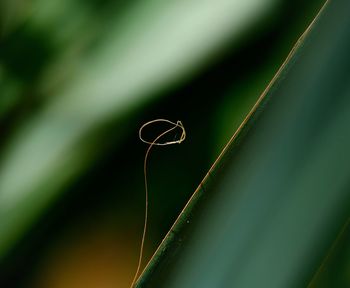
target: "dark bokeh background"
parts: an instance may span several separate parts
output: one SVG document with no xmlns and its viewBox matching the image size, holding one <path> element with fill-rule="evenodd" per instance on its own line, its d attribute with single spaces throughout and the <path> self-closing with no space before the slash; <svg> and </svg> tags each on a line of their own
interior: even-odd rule
<svg viewBox="0 0 350 288">
<path fill-rule="evenodd" d="M 14 232 L 9 228 L 0 229 L 0 239 L 12 235 L 0 248 L 0 287 L 128 287 L 136 265 L 143 222 L 144 204 L 143 161 L 147 145 L 138 140 L 138 129 L 144 123 L 157 117 L 183 121 L 187 132 L 187 138 L 184 144 L 154 148 L 151 153 L 149 167 L 150 213 L 145 259 L 149 258 L 225 144 L 285 58 L 294 43 L 316 14 L 323 1 L 270 1 L 265 12 L 256 15 L 241 27 L 239 33 L 230 35 L 231 27 L 221 27 L 228 36 L 211 48 L 201 52 L 203 56 L 182 70 L 169 81 L 160 82 L 151 89 L 138 92 L 139 98 L 128 106 L 123 104 L 122 113 L 117 109 L 101 120 L 92 120 L 69 147 L 69 153 L 53 151 L 60 158 L 80 156 L 75 160 L 59 167 L 49 177 L 43 176 L 41 185 L 25 188 L 32 196 L 7 211 L 5 206 L 0 206 L 0 225 L 12 227 L 18 225 Z M 78 120 L 81 112 L 89 120 L 89 113 L 94 114 L 94 109 L 85 111 L 84 96 L 71 101 L 54 103 L 73 84 L 73 89 L 63 99 L 74 94 L 74 80 L 84 83 L 79 76 L 89 69 L 99 71 L 105 62 L 114 61 L 109 45 L 113 47 L 115 39 L 126 39 L 143 14 L 136 9 L 159 9 L 154 17 L 160 17 L 165 6 L 160 3 L 149 1 L 75 1 L 1 1 L 0 9 L 0 181 L 6 181 L 8 156 L 16 153 L 34 131 L 62 109 L 76 111 Z M 55 141 L 67 141 L 65 131 L 76 125 L 74 117 L 67 117 L 65 124 L 61 126 Z M 33 169 L 47 154 L 38 141 L 36 148 L 39 156 L 26 169 Z M 162 38 L 156 38 L 160 47 L 153 56 L 156 63 L 161 57 Z M 197 51 L 183 49 L 183 60 L 197 55 Z M 198 26 L 198 34 L 207 34 L 208 40 L 217 38 Z M 57 134 L 50 124 L 48 136 Z M 21 182 L 22 165 L 15 181 Z M 117 76 L 111 87 L 120 85 Z M 179 12 L 176 19 L 180 24 L 183 20 Z M 164 72 L 178 69 L 169 65 Z M 51 192 L 52 198 L 41 201 Z M 213 8 L 220 3 L 212 2 Z M 214 27 L 218 24 L 213 22 L 209 26 Z M 62 178 L 66 171 L 70 175 Z"/>
</svg>

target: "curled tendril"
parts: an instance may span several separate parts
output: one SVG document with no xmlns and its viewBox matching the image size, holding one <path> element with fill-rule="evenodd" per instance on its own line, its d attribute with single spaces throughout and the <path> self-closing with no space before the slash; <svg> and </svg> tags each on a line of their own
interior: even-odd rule
<svg viewBox="0 0 350 288">
<path fill-rule="evenodd" d="M 181 121 L 178 120 L 176 123 L 166 119 L 156 119 L 143 124 L 139 130 L 139 137 L 142 142 L 152 145 L 163 146 L 174 144 L 179 144 L 183 142 L 185 140 L 186 136 L 186 132 L 184 127 Z M 145 127 L 155 123 L 157 123 L 158 122 L 165 122 L 173 125 L 174 126 L 159 135 L 152 141 L 148 141 L 143 138 L 142 136 L 142 132 Z M 173 130 L 177 128 L 178 126 L 182 131 L 182 133 L 179 139 L 177 140 L 160 143 L 161 142 L 157 142 L 159 139 Z"/>
<path fill-rule="evenodd" d="M 139 132 L 139 137 L 141 141 L 149 145 L 145 155 L 144 162 L 144 172 L 145 194 L 145 211 L 143 231 L 140 248 L 140 250 L 137 268 L 132 282 L 130 288 L 133 288 L 135 284 L 139 274 L 142 262 L 145 241 L 148 221 L 148 191 L 147 168 L 147 161 L 150 151 L 153 146 L 165 146 L 175 144 L 180 144 L 185 140 L 186 136 L 186 132 L 184 127 L 181 121 L 177 121 L 176 123 L 166 119 L 155 119 L 144 124 L 140 127 Z M 152 141 L 145 140 L 142 136 L 142 132 L 145 127 L 158 122 L 164 122 L 173 125 L 173 126 L 160 134 Z M 158 142 L 162 137 L 177 128 L 181 128 L 182 132 L 181 136 L 177 140 L 164 142 Z"/>
</svg>

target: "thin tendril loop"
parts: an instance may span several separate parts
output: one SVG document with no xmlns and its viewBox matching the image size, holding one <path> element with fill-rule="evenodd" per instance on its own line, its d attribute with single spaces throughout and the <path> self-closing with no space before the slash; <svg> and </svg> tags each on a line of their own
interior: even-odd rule
<svg viewBox="0 0 350 288">
<path fill-rule="evenodd" d="M 182 122 L 178 120 L 176 123 L 166 119 L 155 119 L 144 124 L 140 127 L 139 132 L 139 137 L 141 141 L 149 145 L 145 155 L 144 162 L 144 172 L 145 194 L 145 209 L 144 224 L 141 242 L 138 263 L 136 271 L 132 282 L 130 288 L 133 288 L 135 284 L 139 274 L 142 262 L 144 247 L 148 221 L 148 190 L 147 167 L 147 160 L 152 147 L 155 146 L 163 146 L 182 143 L 186 137 L 186 132 Z M 173 126 L 156 137 L 153 141 L 149 141 L 145 140 L 142 136 L 142 132 L 145 127 L 152 124 L 157 122 L 165 122 L 171 124 Z M 165 135 L 177 128 L 179 128 L 182 130 L 182 134 L 178 140 L 163 142 L 156 142 Z"/>
<path fill-rule="evenodd" d="M 147 144 L 159 146 L 164 146 L 174 144 L 179 144 L 183 142 L 185 140 L 186 136 L 186 132 L 184 127 L 181 121 L 178 120 L 176 123 L 166 119 L 156 119 L 143 124 L 139 130 L 139 137 L 141 141 Z M 173 125 L 173 127 L 166 131 L 162 133 L 158 136 L 152 141 L 145 140 L 142 136 L 142 132 L 145 127 L 155 123 L 157 122 L 165 122 Z M 162 143 L 157 141 L 166 134 L 173 130 L 178 127 L 182 130 L 182 133 L 179 139 L 177 140 L 165 142 Z"/>
</svg>

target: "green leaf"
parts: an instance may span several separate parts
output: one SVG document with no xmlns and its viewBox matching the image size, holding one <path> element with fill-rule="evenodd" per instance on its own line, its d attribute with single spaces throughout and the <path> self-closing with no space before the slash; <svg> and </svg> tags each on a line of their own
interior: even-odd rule
<svg viewBox="0 0 350 288">
<path fill-rule="evenodd" d="M 343 0 L 329 2 L 311 26 L 299 40 L 286 61 L 258 102 L 216 161 L 161 244 L 138 281 L 137 287 L 169 287 L 173 288 L 218 287 L 277 287 L 306 287 L 323 260 L 324 256 L 349 216 L 350 198 L 349 189 L 350 169 L 350 83 L 350 41 L 348 30 L 350 23 L 350 2 Z"/>
</svg>

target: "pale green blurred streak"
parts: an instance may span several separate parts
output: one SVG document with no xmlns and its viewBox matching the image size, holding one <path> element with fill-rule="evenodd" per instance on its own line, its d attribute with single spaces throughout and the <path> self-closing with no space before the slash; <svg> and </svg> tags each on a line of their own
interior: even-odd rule
<svg viewBox="0 0 350 288">
<path fill-rule="evenodd" d="M 275 0 L 221 1 L 157 1 L 138 1 L 127 9 L 122 17 L 110 22 L 106 36 L 92 52 L 72 65 L 75 56 L 79 57 L 79 52 L 62 56 L 62 62 L 54 63 L 46 72 L 42 80 L 41 92 L 52 98 L 43 110 L 18 128 L 14 136 L 7 141 L 7 145 L 0 167 L 0 258 L 5 253 L 40 214 L 43 209 L 56 198 L 64 185 L 93 159 L 94 153 L 85 151 L 80 145 L 91 141 L 87 134 L 111 119 L 119 121 L 131 111 L 135 110 L 153 94 L 168 85 L 188 76 L 205 63 L 208 58 L 228 41 L 238 36 L 273 7 Z M 58 43 L 63 43 L 72 36 L 62 37 L 72 27 L 83 27 L 87 12 L 69 1 L 34 1 L 31 14 L 27 21 L 38 26 L 49 27 L 54 32 L 51 36 Z M 57 79 L 61 79 L 63 73 L 64 82 L 53 84 Z M 71 19 L 71 26 L 65 27 L 66 19 Z M 122 137 L 122 131 L 115 131 Z"/>
</svg>

